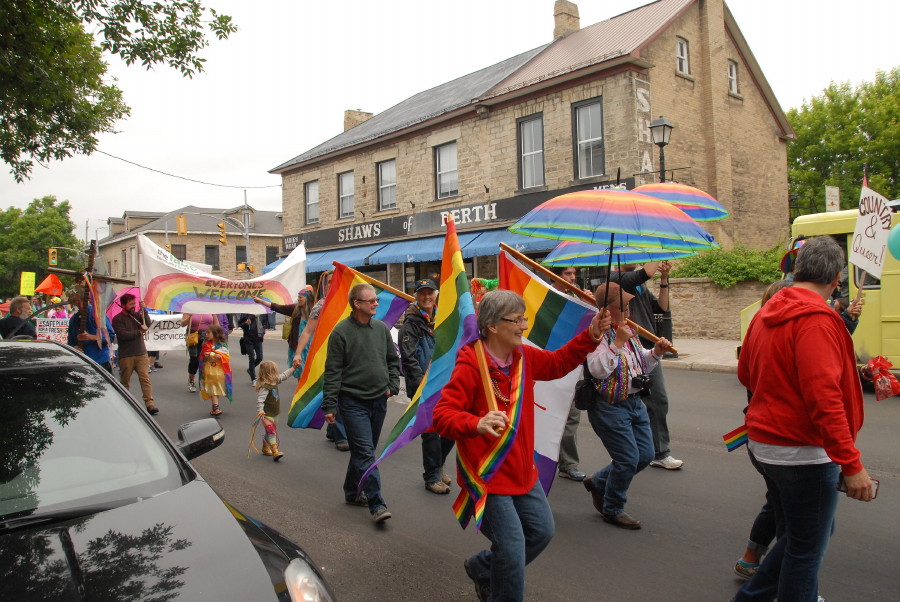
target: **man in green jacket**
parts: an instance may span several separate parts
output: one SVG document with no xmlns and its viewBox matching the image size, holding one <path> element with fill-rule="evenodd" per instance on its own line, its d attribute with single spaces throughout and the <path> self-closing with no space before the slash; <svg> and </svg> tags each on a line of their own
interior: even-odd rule
<svg viewBox="0 0 900 602">
<path fill-rule="evenodd" d="M 368 507 L 374 521 L 379 524 L 392 517 L 380 492 L 380 474 L 376 467 L 366 478 L 361 495 L 357 496 L 357 487 L 363 474 L 375 462 L 375 451 L 386 414 L 387 399 L 399 392 L 399 359 L 388 327 L 381 321 L 373 318 L 377 312 L 378 300 L 375 289 L 369 284 L 358 284 L 351 288 L 349 295 L 351 315 L 336 325 L 329 338 L 324 374 L 322 410 L 329 425 L 334 422 L 336 409 L 339 404 L 350 448 L 350 459 L 343 487 L 346 503 Z"/>
</svg>

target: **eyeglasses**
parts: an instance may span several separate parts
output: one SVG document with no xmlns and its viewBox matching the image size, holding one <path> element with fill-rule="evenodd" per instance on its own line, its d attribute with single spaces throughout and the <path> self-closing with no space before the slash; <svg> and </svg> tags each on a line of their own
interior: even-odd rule
<svg viewBox="0 0 900 602">
<path fill-rule="evenodd" d="M 516 318 L 516 319 L 501 317 L 500 320 L 506 322 L 511 323 L 524 327 L 528 325 L 528 318 L 523 316 L 524 317 Z"/>
<path fill-rule="evenodd" d="M 367 303 L 369 304 L 378 303 L 378 298 L 376 297 L 377 298 L 367 299 L 358 299 L 356 300 L 362 303 Z"/>
</svg>

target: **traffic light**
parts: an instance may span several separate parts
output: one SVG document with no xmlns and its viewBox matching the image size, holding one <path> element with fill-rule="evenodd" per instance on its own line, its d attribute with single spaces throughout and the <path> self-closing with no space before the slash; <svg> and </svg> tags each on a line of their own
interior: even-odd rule
<svg viewBox="0 0 900 602">
<path fill-rule="evenodd" d="M 236 265 L 237 271 L 245 271 L 247 266 L 246 265 L 245 263 L 241 262 Z"/>
<path fill-rule="evenodd" d="M 248 272 L 253 273 L 254 271 L 254 266 L 252 265 L 247 265 L 246 268 Z"/>
<path fill-rule="evenodd" d="M 184 215 L 177 215 L 176 218 L 177 235 L 187 235 L 188 233 L 187 229 L 186 216 Z"/>
<path fill-rule="evenodd" d="M 220 244 L 225 245 L 227 244 L 226 237 L 226 223 L 223 221 L 217 224 L 220 231 L 219 240 Z"/>
<path fill-rule="evenodd" d="M 167 243 L 166 245 L 166 249 L 171 255 L 171 249 L 172 245 L 169 243 Z"/>
<path fill-rule="evenodd" d="M 58 266 L 58 262 L 57 249 L 53 248 L 48 249 L 48 265 L 52 267 Z"/>
</svg>

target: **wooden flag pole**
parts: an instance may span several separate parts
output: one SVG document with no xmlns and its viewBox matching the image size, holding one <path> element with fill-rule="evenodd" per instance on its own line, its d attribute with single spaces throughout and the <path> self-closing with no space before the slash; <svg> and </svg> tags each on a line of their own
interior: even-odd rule
<svg viewBox="0 0 900 602">
<path fill-rule="evenodd" d="M 486 400 L 489 411 L 499 411 L 496 399 L 490 380 L 489 369 L 482 339 L 477 339 L 474 346 L 478 362 L 479 370 Z M 495 432 L 502 433 L 505 428 L 499 427 Z"/>
<path fill-rule="evenodd" d="M 596 301 L 593 296 L 572 285 L 548 269 L 535 262 L 523 254 L 517 251 L 506 244 L 501 242 L 499 247 L 526 265 L 534 271 L 544 276 L 563 287 L 576 296 L 592 305 L 596 306 Z M 645 338 L 655 343 L 661 338 L 630 320 L 626 320 L 627 324 Z M 676 354 L 679 352 L 673 347 L 671 347 L 671 352 Z"/>
</svg>

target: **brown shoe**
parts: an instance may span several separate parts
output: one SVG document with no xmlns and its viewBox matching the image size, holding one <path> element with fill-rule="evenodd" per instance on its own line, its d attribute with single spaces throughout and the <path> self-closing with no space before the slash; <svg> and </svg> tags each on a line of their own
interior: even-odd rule
<svg viewBox="0 0 900 602">
<path fill-rule="evenodd" d="M 592 495 L 592 502 L 596 510 L 602 514 L 603 512 L 604 493 L 600 491 L 595 487 L 591 478 L 587 477 L 582 482 L 587 491 Z"/>
<path fill-rule="evenodd" d="M 146 407 L 147 411 L 150 415 L 155 415 L 159 413 L 159 410 L 157 406 L 151 401 L 146 403 Z"/>
<path fill-rule="evenodd" d="M 615 515 L 603 513 L 602 516 L 604 521 L 621 528 L 631 530 L 640 529 L 643 524 L 623 511 Z"/>
</svg>

